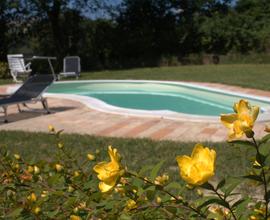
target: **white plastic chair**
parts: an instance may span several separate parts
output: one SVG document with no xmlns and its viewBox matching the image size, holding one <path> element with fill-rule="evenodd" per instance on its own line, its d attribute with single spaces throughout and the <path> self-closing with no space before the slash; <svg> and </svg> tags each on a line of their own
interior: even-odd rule
<svg viewBox="0 0 270 220">
<path fill-rule="evenodd" d="M 68 77 L 75 76 L 78 80 L 78 78 L 80 75 L 81 70 L 80 57 L 78 56 L 68 56 L 64 58 L 63 63 L 63 72 L 59 73 L 58 78 L 59 80 L 62 76 L 64 77 Z"/>
<path fill-rule="evenodd" d="M 22 82 L 17 79 L 17 78 L 21 76 L 23 77 L 27 77 L 32 71 L 30 68 L 31 63 L 25 64 L 24 59 L 22 54 L 9 54 L 11 55 L 7 55 L 8 62 L 11 76 L 12 76 L 14 81 L 17 82 Z"/>
</svg>

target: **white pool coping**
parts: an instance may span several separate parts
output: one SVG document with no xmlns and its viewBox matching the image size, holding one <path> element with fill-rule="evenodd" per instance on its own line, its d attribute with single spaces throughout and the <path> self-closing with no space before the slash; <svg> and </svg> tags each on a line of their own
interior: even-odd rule
<svg viewBox="0 0 270 220">
<path fill-rule="evenodd" d="M 124 108 L 110 105 L 96 98 L 79 95 L 70 94 L 54 93 L 45 93 L 44 96 L 49 97 L 62 98 L 80 102 L 90 108 L 101 112 L 114 114 L 118 114 L 126 116 L 131 116 L 146 117 L 167 119 L 184 121 L 197 122 L 220 122 L 220 116 L 208 116 L 189 114 L 175 112 L 168 110 L 143 110 Z M 270 121 L 270 98 L 262 96 L 257 96 L 239 92 L 230 91 L 222 89 L 214 88 L 208 87 L 210 86 L 199 85 L 195 83 L 183 82 L 168 81 L 146 80 L 78 80 L 76 81 L 67 81 L 55 82 L 56 84 L 77 83 L 93 82 L 110 83 L 116 82 L 123 83 L 152 83 L 167 84 L 184 86 L 192 88 L 201 89 L 214 92 L 236 96 L 240 96 L 244 98 L 256 99 L 254 100 L 269 102 L 269 107 L 263 108 L 263 112 L 259 114 L 257 121 Z M 8 88 L 8 92 L 11 93 L 17 88 L 13 86 Z"/>
</svg>

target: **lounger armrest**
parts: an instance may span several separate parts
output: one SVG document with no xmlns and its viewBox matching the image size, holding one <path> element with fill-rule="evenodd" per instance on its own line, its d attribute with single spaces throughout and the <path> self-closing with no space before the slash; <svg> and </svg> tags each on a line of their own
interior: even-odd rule
<svg viewBox="0 0 270 220">
<path fill-rule="evenodd" d="M 30 68 L 31 62 L 27 63 L 25 66 L 26 70 L 29 70 Z"/>
</svg>

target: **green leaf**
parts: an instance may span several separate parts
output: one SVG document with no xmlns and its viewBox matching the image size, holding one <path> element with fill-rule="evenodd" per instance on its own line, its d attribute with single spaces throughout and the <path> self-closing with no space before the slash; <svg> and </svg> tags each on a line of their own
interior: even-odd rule
<svg viewBox="0 0 270 220">
<path fill-rule="evenodd" d="M 112 201 L 108 202 L 107 202 L 104 208 L 106 209 L 104 210 L 109 210 L 113 209 L 114 205 L 114 202 Z"/>
<path fill-rule="evenodd" d="M 19 216 L 23 210 L 23 208 L 18 208 L 9 213 L 6 217 L 11 218 L 15 218 Z"/>
<path fill-rule="evenodd" d="M 251 209 L 247 208 L 250 204 L 253 201 L 249 198 L 247 197 L 243 199 L 245 200 L 239 204 L 236 204 L 238 205 L 234 207 L 234 210 L 237 215 L 238 213 L 238 219 L 240 220 L 240 219 L 244 220 L 248 219 L 248 218 L 251 214 L 254 211 Z"/>
<path fill-rule="evenodd" d="M 172 182 L 170 183 L 166 186 L 164 187 L 167 189 L 182 189 L 183 187 L 180 183 L 176 182 Z"/>
<path fill-rule="evenodd" d="M 151 172 L 150 176 L 150 180 L 153 181 L 154 181 L 163 164 L 164 164 L 164 160 L 160 161 L 157 165 L 155 165 Z"/>
<path fill-rule="evenodd" d="M 270 191 L 269 189 L 264 197 L 265 200 L 270 201 Z"/>
<path fill-rule="evenodd" d="M 207 200 L 197 207 L 199 209 L 200 209 L 207 206 L 211 204 L 217 204 L 220 199 L 216 198 L 212 198 L 214 199 L 209 199 Z"/>
<path fill-rule="evenodd" d="M 261 153 L 257 153 L 256 155 L 256 159 L 259 164 L 263 166 L 264 166 L 264 161 L 265 163 L 266 156 L 262 155 Z"/>
<path fill-rule="evenodd" d="M 140 179 L 134 179 L 132 182 L 133 186 L 135 186 L 139 188 L 143 186 L 144 182 Z"/>
<path fill-rule="evenodd" d="M 208 190 L 215 191 L 215 189 L 213 185 L 207 182 L 202 185 L 200 186 L 203 188 Z"/>
<path fill-rule="evenodd" d="M 156 191 L 154 190 L 147 190 L 146 192 L 146 196 L 150 201 L 155 199 Z"/>
<path fill-rule="evenodd" d="M 170 206 L 166 206 L 165 208 L 166 210 L 174 215 L 177 213 L 177 208 L 175 207 Z"/>
<path fill-rule="evenodd" d="M 57 214 L 58 214 L 59 210 L 57 210 L 53 211 L 47 212 L 47 216 L 50 218 L 54 219 Z"/>
<path fill-rule="evenodd" d="M 56 137 L 59 138 L 61 134 L 64 130 L 65 129 L 62 129 L 58 131 L 57 130 Z"/>
<path fill-rule="evenodd" d="M 226 181 L 225 179 L 222 179 L 218 184 L 216 188 L 217 190 L 221 188 L 225 185 Z"/>
<path fill-rule="evenodd" d="M 221 214 L 215 213 L 210 213 L 207 217 L 207 219 L 223 220 L 224 220 L 224 216 L 219 215 Z"/>
<path fill-rule="evenodd" d="M 254 144 L 252 142 L 243 140 L 236 140 L 228 142 L 234 145 L 238 145 L 245 146 L 254 147 Z"/>
<path fill-rule="evenodd" d="M 212 198 L 214 199 L 210 199 L 206 201 L 198 207 L 200 209 L 207 206 L 211 204 L 218 204 L 226 208 L 229 208 L 229 203 L 220 199 L 216 198 Z"/>
<path fill-rule="evenodd" d="M 260 139 L 259 145 L 267 142 L 270 140 L 270 134 L 265 135 L 261 140 Z"/>
<path fill-rule="evenodd" d="M 138 176 L 142 176 L 145 175 L 146 172 L 151 170 L 152 168 L 153 170 L 153 166 L 147 165 L 148 166 L 143 166 L 141 170 L 140 170 L 138 174 L 140 175 Z"/>
<path fill-rule="evenodd" d="M 241 182 L 240 179 L 236 178 L 238 179 L 234 178 L 232 178 L 228 180 L 227 181 L 226 187 L 224 187 L 225 198 L 226 197 L 228 196 L 231 195 L 231 193 L 240 183 Z"/>
<path fill-rule="evenodd" d="M 232 206 L 232 208 L 234 208 L 246 201 L 245 199 L 239 199 L 239 200 L 235 202 Z"/>
<path fill-rule="evenodd" d="M 122 213 L 119 219 L 120 220 L 132 220 L 132 217 L 127 215 L 125 212 L 123 215 Z"/>
<path fill-rule="evenodd" d="M 257 181 L 257 182 L 261 182 L 262 184 L 263 181 L 261 177 L 256 175 L 246 175 L 248 176 L 243 176 L 243 178 L 245 178 Z"/>
</svg>

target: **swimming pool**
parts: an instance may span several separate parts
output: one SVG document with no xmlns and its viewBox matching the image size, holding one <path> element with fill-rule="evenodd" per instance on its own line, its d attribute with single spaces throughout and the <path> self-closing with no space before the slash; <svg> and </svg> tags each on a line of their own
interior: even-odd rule
<svg viewBox="0 0 270 220">
<path fill-rule="evenodd" d="M 87 104 L 92 108 L 106 112 L 139 115 L 145 115 L 165 117 L 187 116 L 195 118 L 216 118 L 222 113 L 231 113 L 232 109 L 233 103 L 237 102 L 242 98 L 249 100 L 254 105 L 261 106 L 261 113 L 268 113 L 270 109 L 270 99 L 241 94 L 230 92 L 225 92 L 220 90 L 188 83 L 160 81 L 119 80 L 91 80 L 87 81 L 82 81 L 60 82 L 54 83 L 47 92 L 52 94 L 56 94 L 74 99 L 80 100 Z"/>
</svg>

